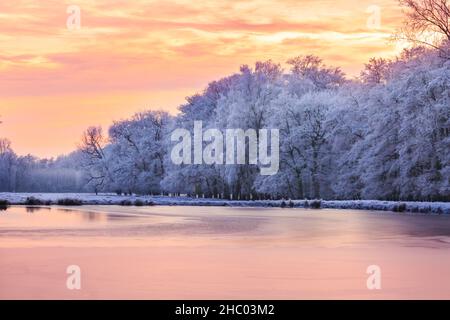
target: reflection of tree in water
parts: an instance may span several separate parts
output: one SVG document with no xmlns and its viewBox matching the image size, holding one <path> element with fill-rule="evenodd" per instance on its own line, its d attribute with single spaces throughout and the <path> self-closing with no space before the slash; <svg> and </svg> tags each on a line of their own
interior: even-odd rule
<svg viewBox="0 0 450 320">
<path fill-rule="evenodd" d="M 61 208 L 56 209 L 61 213 L 78 214 L 81 218 L 82 220 L 91 221 L 95 221 L 106 220 L 106 216 L 104 213 L 92 211 L 83 211 L 71 209 Z"/>
<path fill-rule="evenodd" d="M 93 221 L 97 221 L 102 220 L 102 214 L 95 212 L 88 212 L 87 214 L 83 214 L 83 216 L 86 220 Z"/>
<path fill-rule="evenodd" d="M 26 207 L 26 212 L 29 213 L 33 213 L 37 211 L 44 210 L 51 210 L 51 208 L 47 207 Z"/>
<path fill-rule="evenodd" d="M 103 213 L 91 211 L 87 211 L 89 212 L 82 212 L 81 216 L 83 220 L 85 220 L 91 222 L 105 220 L 106 215 Z M 80 213 L 78 210 L 77 213 Z"/>
</svg>

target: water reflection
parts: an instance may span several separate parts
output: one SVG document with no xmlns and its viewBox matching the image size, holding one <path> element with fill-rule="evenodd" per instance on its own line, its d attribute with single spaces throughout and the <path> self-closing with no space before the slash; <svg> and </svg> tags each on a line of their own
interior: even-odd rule
<svg viewBox="0 0 450 320">
<path fill-rule="evenodd" d="M 39 207 L 33 206 L 29 206 L 25 208 L 27 213 L 32 213 L 42 210 L 48 210 L 48 211 L 52 209 L 49 207 Z"/>
<path fill-rule="evenodd" d="M 92 211 L 73 209 L 59 208 L 56 210 L 60 213 L 70 214 L 73 215 L 78 216 L 81 220 L 89 222 L 95 222 L 104 221 L 108 220 L 108 214 L 104 212 Z"/>
<path fill-rule="evenodd" d="M 128 240 L 156 237 L 159 241 L 182 238 L 186 240 L 196 237 L 215 239 L 226 237 L 231 240 L 244 243 L 253 242 L 268 244 L 290 243 L 295 244 L 316 244 L 330 246 L 349 245 L 380 240 L 389 241 L 401 241 L 414 239 L 441 238 L 450 238 L 450 216 L 408 215 L 395 213 L 346 210 L 326 210 L 316 211 L 301 209 L 284 210 L 279 208 L 255 209 L 212 207 L 150 207 L 146 208 L 107 206 L 88 206 L 80 208 L 40 207 L 28 207 L 12 206 L 0 219 L 0 236 L 7 237 L 25 235 L 41 239 L 57 237 L 104 237 L 122 237 Z"/>
<path fill-rule="evenodd" d="M 107 215 L 103 213 L 95 212 L 87 212 L 87 213 L 82 215 L 85 221 L 86 220 L 91 222 L 95 222 L 107 220 Z"/>
</svg>

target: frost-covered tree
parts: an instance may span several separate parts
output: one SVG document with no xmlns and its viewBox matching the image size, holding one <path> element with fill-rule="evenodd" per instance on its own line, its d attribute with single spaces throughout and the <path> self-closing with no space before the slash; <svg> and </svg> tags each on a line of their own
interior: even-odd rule
<svg viewBox="0 0 450 320">
<path fill-rule="evenodd" d="M 361 191 L 361 197 L 368 199 L 448 199 L 450 193 L 448 187 L 448 152 L 443 151 L 449 145 L 447 136 L 450 105 L 448 101 L 449 76 L 448 63 L 438 52 L 431 50 L 414 50 L 407 51 L 392 64 L 393 75 L 385 85 L 367 88 L 359 94 L 358 103 L 365 117 L 366 125 L 362 139 L 358 139 L 352 148 L 341 156 L 344 158 L 351 157 L 356 175 L 355 181 Z M 348 185 L 344 183 L 336 193 L 344 193 Z"/>
<path fill-rule="evenodd" d="M 335 88 L 341 85 L 345 82 L 345 75 L 340 68 L 330 67 L 326 66 L 323 62 L 321 58 L 313 55 L 309 55 L 305 56 L 299 56 L 288 60 L 287 63 L 291 66 L 291 70 L 292 74 L 303 79 L 307 79 L 311 81 L 317 89 L 321 90 L 326 89 L 330 89 Z"/>
<path fill-rule="evenodd" d="M 361 73 L 360 77 L 363 82 L 370 85 L 374 85 L 379 84 L 386 83 L 389 77 L 390 67 L 390 61 L 382 58 L 371 58 L 367 64 L 366 63 L 364 69 Z"/>
<path fill-rule="evenodd" d="M 450 59 L 450 2 L 447 0 L 399 0 L 399 5 L 405 8 L 405 18 L 402 26 L 394 36 L 395 40 L 405 40 L 411 43 L 415 46 L 422 45 L 433 48 L 439 52 L 440 56 L 446 59 Z"/>
<path fill-rule="evenodd" d="M 219 100 L 216 112 L 214 125 L 218 128 L 223 130 L 228 129 L 241 129 L 245 131 L 248 129 L 252 129 L 256 131 L 256 139 L 259 139 L 259 130 L 265 128 L 269 125 L 269 118 L 273 116 L 271 106 L 282 92 L 282 81 L 283 71 L 280 65 L 270 61 L 264 62 L 257 62 L 254 69 L 244 65 L 241 68 L 240 73 L 227 93 Z M 229 187 L 229 191 L 237 197 L 242 198 L 247 198 L 255 194 L 254 182 L 259 172 L 258 165 L 249 164 L 248 156 L 249 154 L 249 137 L 245 140 L 246 160 L 246 165 L 228 165 L 225 169 L 225 174 L 226 182 Z"/>
<path fill-rule="evenodd" d="M 114 182 L 118 192 L 147 194 L 160 193 L 160 181 L 164 178 L 165 172 L 164 161 L 166 150 L 165 140 L 168 134 L 167 130 L 171 120 L 170 116 L 166 112 L 156 111 L 149 111 L 136 114 L 129 120 L 120 121 L 113 124 L 109 130 L 109 135 L 110 143 L 109 150 L 111 160 L 109 166 L 111 171 L 114 172 Z"/>
<path fill-rule="evenodd" d="M 180 193 L 201 196 L 216 196 L 220 194 L 229 195 L 228 186 L 225 181 L 225 168 L 222 166 L 208 165 L 204 164 L 200 165 L 195 163 L 189 164 L 174 165 L 170 157 L 170 148 L 174 145 L 167 136 L 166 143 L 166 148 L 169 150 L 165 156 L 166 174 L 161 183 L 163 190 L 168 193 Z M 240 77 L 236 74 L 211 83 L 207 87 L 202 94 L 197 94 L 187 98 L 187 103 L 179 107 L 180 113 L 174 120 L 171 125 L 169 132 L 181 128 L 189 131 L 193 136 L 194 121 L 202 121 L 204 129 L 214 125 L 216 121 L 218 103 L 222 96 L 226 95 L 235 81 Z"/>
<path fill-rule="evenodd" d="M 104 136 L 101 127 L 89 127 L 83 134 L 81 145 L 79 146 L 79 150 L 83 155 L 82 167 L 87 177 L 87 185 L 97 193 L 100 191 L 110 190 L 113 185 L 115 188 L 115 175 L 111 168 L 113 160 L 109 151 L 110 147 L 107 143 L 108 143 L 107 137 Z"/>
<path fill-rule="evenodd" d="M 17 169 L 17 157 L 13 150 L 12 150 L 10 141 L 6 139 L 0 139 L 0 191 L 6 191 L 15 192 L 16 177 Z"/>
</svg>

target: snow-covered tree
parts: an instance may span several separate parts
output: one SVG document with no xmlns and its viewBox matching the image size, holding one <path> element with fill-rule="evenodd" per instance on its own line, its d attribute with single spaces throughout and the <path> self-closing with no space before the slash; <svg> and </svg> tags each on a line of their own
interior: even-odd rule
<svg viewBox="0 0 450 320">
<path fill-rule="evenodd" d="M 149 111 L 136 114 L 129 120 L 120 121 L 113 124 L 109 130 L 110 145 L 109 150 L 111 160 L 109 166 L 111 171 L 114 172 L 114 182 L 118 192 L 147 194 L 156 193 L 160 193 L 160 182 L 164 176 L 165 172 L 164 161 L 166 150 L 165 140 L 168 134 L 167 130 L 171 120 L 170 116 L 167 113 L 159 111 Z"/>
</svg>

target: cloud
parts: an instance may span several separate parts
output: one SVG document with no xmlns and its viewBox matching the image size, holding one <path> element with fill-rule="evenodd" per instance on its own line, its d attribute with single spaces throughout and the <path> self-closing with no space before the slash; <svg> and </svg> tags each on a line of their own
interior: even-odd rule
<svg viewBox="0 0 450 320">
<path fill-rule="evenodd" d="M 0 99 L 0 114 L 8 114 L 10 125 L 20 129 L 19 116 L 30 102 L 34 106 L 26 112 L 32 119 L 50 106 L 76 112 L 77 101 L 95 110 L 98 101 L 120 94 L 121 107 L 109 99 L 111 104 L 128 112 L 125 96 L 130 96 L 130 104 L 136 96 L 156 102 L 165 108 L 173 110 L 177 107 L 168 103 L 180 103 L 188 92 L 197 93 L 210 81 L 237 71 L 241 64 L 252 64 L 258 60 L 272 60 L 283 63 L 290 57 L 312 53 L 321 56 L 330 65 L 341 66 L 349 75 L 358 74 L 358 70 L 371 56 L 387 56 L 396 52 L 395 46 L 385 41 L 401 20 L 397 0 L 378 0 L 382 14 L 381 30 L 368 30 L 366 23 L 368 16 L 365 10 L 373 1 L 329 0 L 236 0 L 232 1 L 150 0 L 76 0 L 81 9 L 81 29 L 72 31 L 66 29 L 67 7 L 71 1 L 47 0 L 40 1 L 18 0 L 0 2 Z M 86 118 L 93 122 L 110 123 L 115 113 L 97 113 L 86 108 Z M 53 130 L 64 131 L 64 127 L 57 126 L 67 113 L 53 111 L 46 114 L 48 124 L 55 123 Z M 17 142 L 32 138 L 27 130 L 15 129 Z M 70 97 L 71 104 L 64 103 L 61 97 Z M 60 144 L 55 142 L 54 151 L 62 150 Z M 160 98 L 153 101 L 152 93 Z"/>
</svg>

